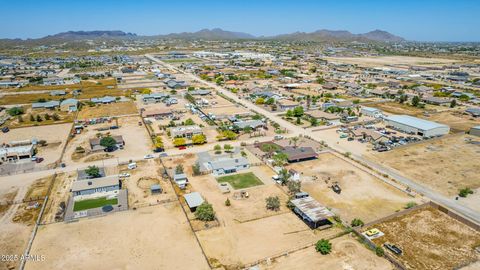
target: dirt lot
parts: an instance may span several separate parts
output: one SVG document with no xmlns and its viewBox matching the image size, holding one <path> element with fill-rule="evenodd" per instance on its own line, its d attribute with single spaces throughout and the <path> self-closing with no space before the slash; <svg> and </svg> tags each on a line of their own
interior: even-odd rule
<svg viewBox="0 0 480 270">
<path fill-rule="evenodd" d="M 328 60 L 334 62 L 346 63 L 362 65 L 367 66 L 390 65 L 394 63 L 397 65 L 435 65 L 451 63 L 456 61 L 454 60 L 438 58 L 425 58 L 421 57 L 401 56 L 385 56 L 375 57 L 327 57 Z"/>
<path fill-rule="evenodd" d="M 480 120 L 467 115 L 465 115 L 460 112 L 450 112 L 444 111 L 446 112 L 435 113 L 430 115 L 430 117 L 421 117 L 427 120 L 438 122 L 444 124 L 449 125 L 453 133 L 454 132 L 464 132 L 469 131 L 471 127 L 475 126 L 480 125 Z"/>
<path fill-rule="evenodd" d="M 133 170 L 128 170 L 125 165 L 120 168 L 120 172 L 125 172 L 131 174 L 131 176 L 123 180 L 123 187 L 128 190 L 128 203 L 130 208 L 136 207 L 140 207 L 156 203 L 160 201 L 177 200 L 171 184 L 167 180 L 162 178 L 162 170 L 158 160 L 148 160 L 144 162 L 137 162 L 137 168 Z M 151 194 L 150 185 L 159 184 L 163 190 L 162 194 Z"/>
<path fill-rule="evenodd" d="M 423 114 L 424 110 L 416 107 L 410 106 L 406 104 L 401 104 L 394 102 L 387 102 L 385 103 L 381 103 L 369 104 L 368 106 L 372 107 L 377 108 L 385 112 L 395 114 L 404 114 L 414 116 L 418 116 L 422 114 Z"/>
<path fill-rule="evenodd" d="M 44 126 L 48 125 L 57 124 L 69 123 L 73 122 L 74 117 L 73 113 L 64 112 L 57 110 L 40 109 L 36 109 L 32 110 L 30 106 L 23 106 L 25 114 L 21 115 L 21 119 L 18 117 L 12 117 L 5 125 L 11 129 L 15 128 L 37 126 Z M 36 119 L 37 115 L 41 116 L 42 120 L 41 122 L 35 121 L 31 121 L 30 114 Z M 55 113 L 60 119 L 56 121 L 52 118 Z M 45 116 L 47 113 L 51 118 L 46 121 Z"/>
<path fill-rule="evenodd" d="M 129 117 L 122 117 L 118 118 L 118 123 L 119 129 L 103 131 L 98 131 L 97 129 L 114 125 L 118 125 L 116 121 L 101 124 L 91 125 L 84 129 L 82 133 L 77 135 L 68 143 L 63 160 L 66 163 L 77 163 L 87 161 L 85 160 L 92 161 L 102 159 L 117 157 L 123 159 L 141 159 L 146 154 L 152 151 L 152 143 L 144 126 L 139 126 L 137 122 L 141 121 L 140 117 L 134 116 Z M 110 153 L 106 153 L 102 151 L 98 152 L 90 152 L 89 139 L 94 138 L 98 132 L 104 134 L 119 135 L 123 136 L 125 143 L 124 149 L 119 149 Z M 78 146 L 82 147 L 86 150 L 86 154 L 78 155 L 74 152 Z"/>
<path fill-rule="evenodd" d="M 56 221 L 55 216 L 60 207 L 60 203 L 64 201 L 66 205 L 70 194 L 70 190 L 72 182 L 76 179 L 78 173 L 74 172 L 68 173 L 61 173 L 56 176 L 44 213 L 42 217 L 42 222 L 47 224 Z"/>
<path fill-rule="evenodd" d="M 385 222 L 373 226 L 370 228 L 377 228 L 386 235 L 373 240 L 378 245 L 382 245 L 387 242 L 397 245 L 403 250 L 403 256 L 395 257 L 409 269 L 422 269 L 429 270 L 452 269 L 480 259 L 479 254 L 473 249 L 480 245 L 480 233 L 462 223 L 435 209 L 431 208 L 427 208 L 414 211 L 406 215 L 394 218 Z"/>
<path fill-rule="evenodd" d="M 260 269 L 264 270 L 269 269 L 283 270 L 292 269 L 312 269 L 316 265 L 322 265 L 321 269 L 338 270 L 369 270 L 373 269 L 378 270 L 386 270 L 395 269 L 388 261 L 377 256 L 362 245 L 355 239 L 352 236 L 346 235 L 331 241 L 332 245 L 332 252 L 328 255 L 322 255 L 315 251 L 314 247 L 311 247 L 292 253 L 285 257 L 281 257 L 273 261 L 269 264 L 265 264 L 260 265 Z"/>
<path fill-rule="evenodd" d="M 109 117 L 121 115 L 135 114 L 139 112 L 136 107 L 134 102 L 118 102 L 110 104 L 97 105 L 93 107 L 85 106 L 80 110 L 78 114 L 77 119 L 82 120 L 104 117 Z"/>
<path fill-rule="evenodd" d="M 391 151 L 371 154 L 368 157 L 378 162 L 391 167 L 422 184 L 430 187 L 446 195 L 451 196 L 458 194 L 459 189 L 467 187 L 474 189 L 480 187 L 480 163 L 478 162 L 480 155 L 480 145 L 468 143 L 466 140 L 480 141 L 477 137 L 466 135 L 453 135 L 437 139 L 394 149 Z"/>
<path fill-rule="evenodd" d="M 13 129 L 7 133 L 2 133 L 2 136 L 0 136 L 0 144 L 7 143 L 13 141 L 30 140 L 34 138 L 40 140 L 47 140 L 48 145 L 44 147 L 38 147 L 38 156 L 45 158 L 41 165 L 46 165 L 52 163 L 56 161 L 60 158 L 61 152 L 65 144 L 72 125 L 73 124 L 58 124 L 60 125 L 55 125 L 32 127 Z"/>
<path fill-rule="evenodd" d="M 207 263 L 187 223 L 178 203 L 169 203 L 160 205 L 116 213 L 102 217 L 82 220 L 75 223 L 57 223 L 40 227 L 32 247 L 31 254 L 43 254 L 47 258 L 42 262 L 28 262 L 25 269 L 45 269 L 96 269 L 100 267 L 107 269 L 208 269 Z M 58 241 L 62 238 L 66 241 Z"/>
<path fill-rule="evenodd" d="M 414 198 L 383 182 L 383 181 L 339 158 L 330 153 L 323 153 L 315 160 L 301 162 L 288 165 L 288 169 L 294 169 L 301 173 L 302 189 L 307 192 L 313 197 L 325 206 L 329 207 L 344 220 L 349 221 L 355 218 L 360 218 L 365 222 L 372 221 L 401 209 L 410 201 L 420 202 L 420 198 Z M 342 189 L 341 194 L 335 193 L 330 187 L 336 180 Z"/>
</svg>

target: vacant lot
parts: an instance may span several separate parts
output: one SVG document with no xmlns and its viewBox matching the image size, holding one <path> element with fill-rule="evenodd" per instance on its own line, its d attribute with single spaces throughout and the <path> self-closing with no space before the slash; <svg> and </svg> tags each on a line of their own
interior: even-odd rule
<svg viewBox="0 0 480 270">
<path fill-rule="evenodd" d="M 100 105 L 95 105 L 94 107 L 84 106 L 78 114 L 77 118 L 81 120 L 104 117 L 110 117 L 122 115 L 134 114 L 138 113 L 137 109 L 134 102 L 116 102 L 116 103 Z"/>
<path fill-rule="evenodd" d="M 283 270 L 292 269 L 311 269 L 321 265 L 320 269 L 339 270 L 347 270 L 351 269 L 360 270 L 386 270 L 395 269 L 387 260 L 377 256 L 371 251 L 361 244 L 355 239 L 350 236 L 346 235 L 331 241 L 332 245 L 332 252 L 328 255 L 321 255 L 320 253 L 316 252 L 313 246 L 284 256 L 274 260 L 269 264 L 262 264 L 261 269 Z"/>
<path fill-rule="evenodd" d="M 319 159 L 297 163 L 290 164 L 288 168 L 301 172 L 302 190 L 307 192 L 318 201 L 327 207 L 329 207 L 344 220 L 350 221 L 355 218 L 359 218 L 366 222 L 371 221 L 392 213 L 403 208 L 409 201 L 419 201 L 419 199 L 411 197 L 399 190 L 385 183 L 381 180 L 358 168 L 352 165 L 348 162 L 330 153 L 319 154 Z M 341 194 L 337 194 L 330 187 L 336 182 L 342 188 Z"/>
<path fill-rule="evenodd" d="M 432 114 L 428 117 L 421 117 L 427 120 L 433 121 L 445 124 L 450 126 L 452 132 L 464 132 L 469 131 L 471 127 L 475 126 L 480 125 L 480 120 L 472 117 L 468 115 L 465 115 L 460 112 L 445 111 L 445 112 L 436 113 Z"/>
<path fill-rule="evenodd" d="M 396 148 L 392 151 L 370 154 L 369 158 L 395 169 L 407 176 L 446 195 L 453 196 L 458 194 L 459 189 L 467 187 L 474 189 L 480 187 L 480 162 L 478 162 L 480 155 L 480 144 L 473 144 L 468 141 L 480 141 L 477 137 L 466 135 L 453 135 L 430 141 L 427 141 L 417 144 Z"/>
<path fill-rule="evenodd" d="M 226 176 L 223 176 L 216 179 L 220 183 L 228 182 L 234 189 L 241 189 L 264 184 L 251 172 L 247 173 L 243 173 Z"/>
<path fill-rule="evenodd" d="M 371 56 L 369 57 L 327 57 L 328 60 L 334 62 L 347 63 L 368 66 L 388 65 L 391 66 L 393 62 L 397 65 L 434 65 L 445 64 L 455 62 L 455 60 L 438 58 L 412 57 L 414 56 Z"/>
<path fill-rule="evenodd" d="M 473 248 L 480 246 L 480 232 L 476 231 L 464 224 L 433 208 L 427 208 L 414 211 L 406 215 L 394 218 L 385 222 L 374 225 L 370 228 L 377 228 L 386 235 L 373 240 L 378 246 L 388 242 L 399 247 L 403 250 L 403 255 L 395 257 L 409 269 L 422 269 L 426 270 L 455 269 L 459 266 L 475 261 L 479 259 L 478 253 Z"/>
<path fill-rule="evenodd" d="M 13 128 L 27 127 L 34 126 L 43 126 L 47 125 L 68 123 L 73 122 L 74 117 L 74 113 L 63 112 L 58 110 L 38 109 L 33 109 L 29 106 L 23 106 L 25 114 L 11 118 L 5 125 L 12 129 Z M 54 115 L 59 118 L 54 119 Z M 40 117 L 40 119 L 37 118 Z"/>
<path fill-rule="evenodd" d="M 208 269 L 207 263 L 187 223 L 178 203 L 170 203 L 136 210 L 119 212 L 99 218 L 87 219 L 74 223 L 57 223 L 40 227 L 32 247 L 31 254 L 40 254 L 45 255 L 45 262 L 28 262 L 25 269 L 96 269 L 100 268 L 109 269 Z"/>
<path fill-rule="evenodd" d="M 423 114 L 424 110 L 424 109 L 419 108 L 411 106 L 406 104 L 402 104 L 394 102 L 384 102 L 386 103 L 381 103 L 369 104 L 370 107 L 374 107 L 379 109 L 385 112 L 395 114 L 404 114 L 413 116 L 417 116 Z"/>
</svg>

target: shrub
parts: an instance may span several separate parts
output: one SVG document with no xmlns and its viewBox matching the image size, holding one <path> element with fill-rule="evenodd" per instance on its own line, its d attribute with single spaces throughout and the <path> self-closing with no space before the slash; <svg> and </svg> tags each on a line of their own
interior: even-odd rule
<svg viewBox="0 0 480 270">
<path fill-rule="evenodd" d="M 228 197 L 225 202 L 225 206 L 231 206 L 231 203 Z"/>
<path fill-rule="evenodd" d="M 375 249 L 375 251 L 376 255 L 380 257 L 384 256 L 384 252 L 385 253 L 383 248 L 379 246 L 378 245 Z"/>
<path fill-rule="evenodd" d="M 22 107 L 14 107 L 9 109 L 8 108 L 7 113 L 11 116 L 15 116 L 20 115 L 24 113 L 24 111 Z"/>
<path fill-rule="evenodd" d="M 318 241 L 315 246 L 316 251 L 319 252 L 323 255 L 329 254 L 331 252 L 332 246 L 329 240 L 323 239 L 322 239 Z"/>
<path fill-rule="evenodd" d="M 268 210 L 277 211 L 280 209 L 280 201 L 278 196 L 271 196 L 267 198 L 266 199 L 266 207 Z"/>
<path fill-rule="evenodd" d="M 351 226 L 354 227 L 363 226 L 364 224 L 364 222 L 360 219 L 356 218 L 351 221 Z"/>
<path fill-rule="evenodd" d="M 204 221 L 210 221 L 214 220 L 215 216 L 215 214 L 212 205 L 206 202 L 205 202 L 198 206 L 195 212 L 195 215 L 197 219 Z"/>
<path fill-rule="evenodd" d="M 464 188 L 459 191 L 459 196 L 465 198 L 463 197 L 467 197 L 469 194 L 473 194 L 473 190 L 471 190 L 471 189 L 467 187 L 468 188 Z"/>
<path fill-rule="evenodd" d="M 413 202 L 408 202 L 405 207 L 405 209 L 409 209 L 417 205 L 417 203 Z"/>
</svg>

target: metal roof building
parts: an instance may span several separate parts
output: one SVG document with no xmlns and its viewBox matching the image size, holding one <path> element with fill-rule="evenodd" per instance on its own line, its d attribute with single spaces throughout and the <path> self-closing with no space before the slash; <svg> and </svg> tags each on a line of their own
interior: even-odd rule
<svg viewBox="0 0 480 270">
<path fill-rule="evenodd" d="M 294 211 L 297 214 L 306 222 L 307 222 L 310 227 L 314 229 L 318 227 L 323 225 L 330 224 L 329 218 L 335 215 L 329 210 L 314 199 L 309 196 L 304 198 L 294 199 L 290 202 L 295 206 Z"/>
<path fill-rule="evenodd" d="M 193 193 L 186 194 L 185 193 L 184 198 L 191 211 L 195 211 L 197 207 L 201 205 L 204 201 L 204 200 L 198 192 L 191 192 Z"/>
<path fill-rule="evenodd" d="M 398 130 L 400 130 L 407 133 L 419 135 L 426 137 L 441 136 L 449 133 L 450 127 L 446 125 L 414 117 L 406 115 L 392 115 L 384 118 L 384 120 L 388 126 L 391 126 Z"/>
</svg>

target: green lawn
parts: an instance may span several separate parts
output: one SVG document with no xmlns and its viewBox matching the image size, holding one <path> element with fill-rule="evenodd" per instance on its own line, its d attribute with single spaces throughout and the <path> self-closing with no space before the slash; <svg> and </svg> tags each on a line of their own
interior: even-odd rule
<svg viewBox="0 0 480 270">
<path fill-rule="evenodd" d="M 100 197 L 102 198 L 90 199 L 75 202 L 74 207 L 74 211 L 80 211 L 95 208 L 102 207 L 106 205 L 114 205 L 118 204 L 118 202 L 117 198 L 112 199 L 108 199 L 105 197 Z"/>
<path fill-rule="evenodd" d="M 217 180 L 220 183 L 228 182 L 234 189 L 241 189 L 264 184 L 263 183 L 260 179 L 259 179 L 251 172 L 247 173 L 239 174 L 224 176 L 217 178 Z"/>
</svg>

